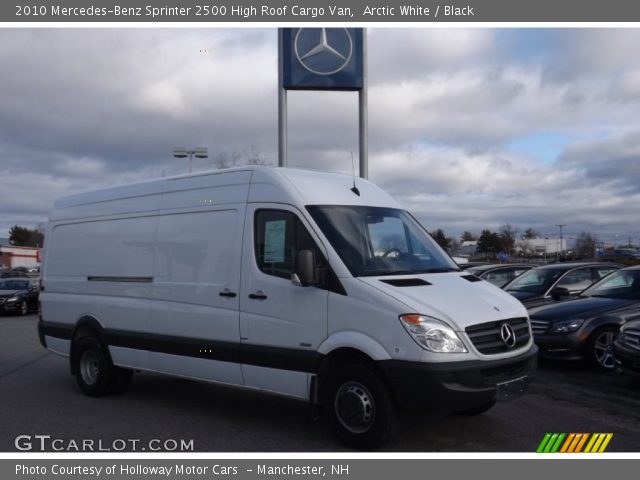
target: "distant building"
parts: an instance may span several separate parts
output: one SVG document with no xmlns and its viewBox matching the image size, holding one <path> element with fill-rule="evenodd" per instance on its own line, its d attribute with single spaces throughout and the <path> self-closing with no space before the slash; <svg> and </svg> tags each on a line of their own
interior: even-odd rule
<svg viewBox="0 0 640 480">
<path fill-rule="evenodd" d="M 567 249 L 566 239 L 552 238 L 524 238 L 526 239 L 516 240 L 515 249 L 521 251 L 525 254 L 542 256 L 546 254 L 556 254 Z"/>
<path fill-rule="evenodd" d="M 475 254 L 477 251 L 478 241 L 476 240 L 472 240 L 474 241 L 464 241 L 460 243 L 460 245 L 459 254 L 464 255 L 470 256 Z"/>
<path fill-rule="evenodd" d="M 39 266 L 40 264 L 40 248 L 22 247 L 11 245 L 0 244 L 0 268 L 7 269 L 13 269 L 17 267 L 25 267 L 29 268 Z"/>
</svg>

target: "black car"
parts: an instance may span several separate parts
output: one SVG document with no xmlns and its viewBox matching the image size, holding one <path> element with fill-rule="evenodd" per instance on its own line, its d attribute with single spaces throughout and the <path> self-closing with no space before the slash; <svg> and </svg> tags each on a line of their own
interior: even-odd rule
<svg viewBox="0 0 640 480">
<path fill-rule="evenodd" d="M 640 374 L 640 312 L 638 312 L 638 316 L 631 321 L 627 321 L 620 329 L 619 333 L 614 343 L 614 353 L 617 364 L 624 370 Z"/>
<path fill-rule="evenodd" d="M 612 370 L 616 367 L 613 351 L 614 340 L 620 326 L 625 322 L 640 315 L 640 267 L 635 266 L 616 271 L 584 291 L 575 299 L 551 305 L 542 306 L 530 310 L 530 320 L 535 342 L 538 346 L 540 356 L 549 358 L 584 359 L 597 369 L 604 370 Z"/>
<path fill-rule="evenodd" d="M 37 280 L 27 278 L 18 277 L 14 278 L 5 278 L 0 280 L 0 313 L 11 313 L 25 315 L 31 311 L 38 311 L 38 302 L 39 290 Z"/>
<path fill-rule="evenodd" d="M 621 268 L 623 266 L 607 263 L 595 263 L 574 262 L 545 265 L 531 269 L 513 280 L 502 288 L 521 301 L 528 309 L 562 300 L 566 300 L 578 294 L 612 272 Z"/>
<path fill-rule="evenodd" d="M 525 272 L 535 267 L 535 265 L 529 264 L 489 264 L 476 266 L 466 269 L 467 272 L 477 276 L 501 288 L 511 281 Z"/>
</svg>

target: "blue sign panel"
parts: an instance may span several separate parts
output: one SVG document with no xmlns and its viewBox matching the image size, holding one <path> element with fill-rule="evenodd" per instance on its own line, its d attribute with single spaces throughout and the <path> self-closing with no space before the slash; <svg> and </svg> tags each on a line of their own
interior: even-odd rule
<svg viewBox="0 0 640 480">
<path fill-rule="evenodd" d="M 283 84 L 284 89 L 331 90 L 359 90 L 363 88 L 363 30 L 359 28 L 302 28 L 296 29 L 282 28 Z"/>
</svg>

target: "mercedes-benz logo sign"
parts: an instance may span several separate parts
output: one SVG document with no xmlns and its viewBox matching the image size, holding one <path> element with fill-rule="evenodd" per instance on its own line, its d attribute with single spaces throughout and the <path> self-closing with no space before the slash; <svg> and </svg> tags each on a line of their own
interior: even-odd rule
<svg viewBox="0 0 640 480">
<path fill-rule="evenodd" d="M 513 348 L 516 343 L 516 336 L 514 331 L 512 327 L 507 323 L 503 323 L 500 329 L 500 336 L 503 342 L 507 348 Z"/>
<path fill-rule="evenodd" d="M 346 28 L 300 28 L 295 36 L 294 49 L 296 58 L 306 70 L 317 75 L 328 76 L 339 72 L 347 66 L 353 54 L 353 39 Z"/>
</svg>

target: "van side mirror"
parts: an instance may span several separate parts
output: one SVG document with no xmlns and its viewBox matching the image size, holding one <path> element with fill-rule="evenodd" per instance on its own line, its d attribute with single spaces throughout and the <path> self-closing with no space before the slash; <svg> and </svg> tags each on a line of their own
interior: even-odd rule
<svg viewBox="0 0 640 480">
<path fill-rule="evenodd" d="M 557 301 L 561 300 L 561 299 L 570 297 L 571 295 L 570 291 L 567 288 L 563 287 L 556 287 L 550 292 L 552 298 Z"/>
<path fill-rule="evenodd" d="M 296 253 L 295 262 L 294 273 L 292 273 L 291 278 L 293 284 L 299 286 L 304 286 L 315 285 L 317 282 L 317 277 L 315 265 L 315 253 L 311 250 L 301 250 Z"/>
</svg>

